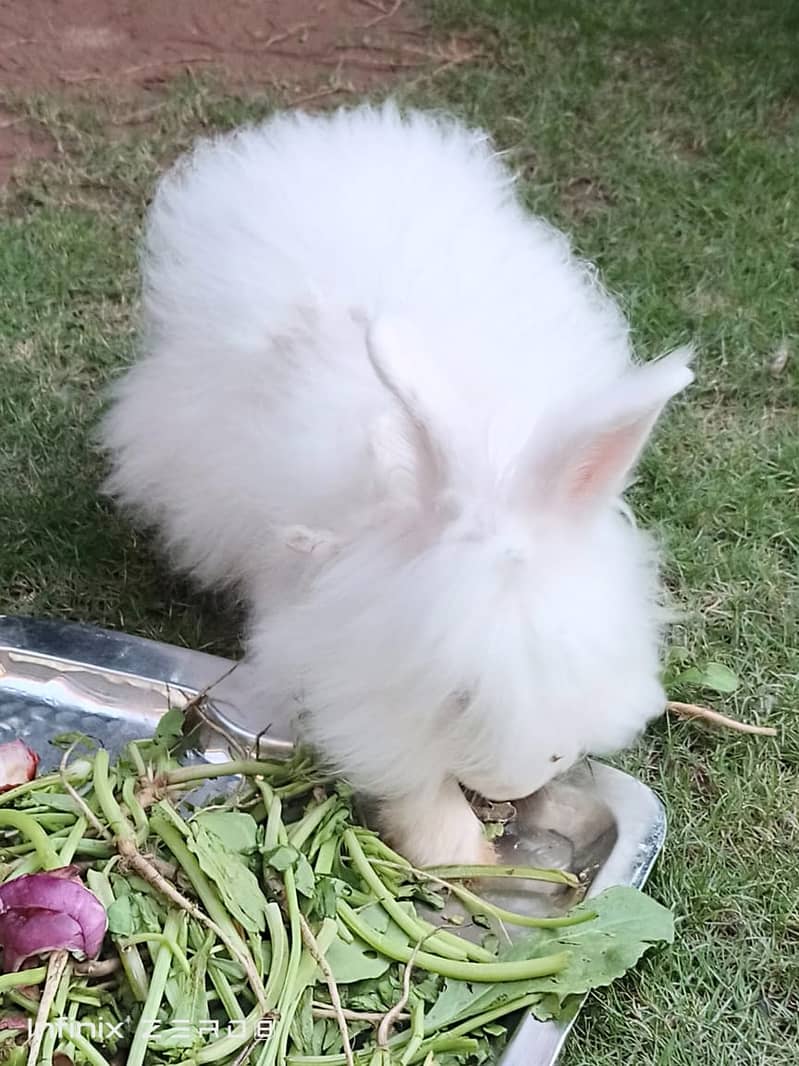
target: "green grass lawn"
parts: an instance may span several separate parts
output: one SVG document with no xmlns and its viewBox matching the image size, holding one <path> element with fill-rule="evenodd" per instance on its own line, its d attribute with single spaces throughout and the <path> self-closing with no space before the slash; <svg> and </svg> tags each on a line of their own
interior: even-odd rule
<svg viewBox="0 0 799 1066">
<path fill-rule="evenodd" d="M 673 598 L 685 615 L 672 636 L 689 663 L 720 659 L 740 674 L 740 690 L 714 705 L 740 717 L 778 726 L 778 740 L 746 737 L 674 721 L 658 723 L 623 764 L 659 790 L 669 810 L 670 836 L 650 889 L 679 915 L 678 942 L 586 1007 L 563 1059 L 567 1065 L 746 1066 L 799 1063 L 799 744 L 797 740 L 799 472 L 799 14 L 788 2 L 582 0 L 439 0 L 431 5 L 437 31 L 470 30 L 481 40 L 485 58 L 416 83 L 409 94 L 418 102 L 447 106 L 491 129 L 501 147 L 514 149 L 529 204 L 564 225 L 629 310 L 641 354 L 649 357 L 689 338 L 698 344 L 697 384 L 673 409 L 644 465 L 632 498 L 638 514 L 663 537 Z M 57 135 L 64 155 L 39 167 L 8 199 L 0 239 L 0 610 L 75 618 L 226 653 L 236 650 L 236 618 L 167 577 L 146 540 L 134 535 L 96 495 L 102 467 L 88 445 L 102 386 L 132 354 L 131 312 L 135 299 L 135 237 L 146 197 L 159 170 L 198 130 L 228 125 L 269 110 L 269 98 L 234 99 L 209 83 L 184 82 L 141 125 L 128 123 L 131 105 L 111 100 L 83 105 L 47 99 L 17 100 Z"/>
</svg>

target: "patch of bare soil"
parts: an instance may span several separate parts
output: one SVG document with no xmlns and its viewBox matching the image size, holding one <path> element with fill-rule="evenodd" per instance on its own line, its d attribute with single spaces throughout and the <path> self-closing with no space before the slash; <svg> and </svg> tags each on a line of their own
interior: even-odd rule
<svg viewBox="0 0 799 1066">
<path fill-rule="evenodd" d="M 39 91 L 119 98 L 155 93 L 171 80 L 187 72 L 209 72 L 233 89 L 273 87 L 287 104 L 323 106 L 400 77 L 423 77 L 468 60 L 476 53 L 464 41 L 430 42 L 415 0 L 0 0 L 0 93 L 12 98 Z M 10 113 L 0 111 L 0 189 L 12 176 L 18 177 L 28 162 L 54 153 L 49 137 Z"/>
<path fill-rule="evenodd" d="M 309 75 L 335 75 L 362 88 L 401 69 L 420 64 L 424 41 L 420 19 L 411 2 L 392 0 L 0 0 L 0 88 L 23 90 L 99 84 L 144 86 L 160 83 L 187 69 L 213 69 L 231 81 L 262 85 L 307 80 Z"/>
</svg>

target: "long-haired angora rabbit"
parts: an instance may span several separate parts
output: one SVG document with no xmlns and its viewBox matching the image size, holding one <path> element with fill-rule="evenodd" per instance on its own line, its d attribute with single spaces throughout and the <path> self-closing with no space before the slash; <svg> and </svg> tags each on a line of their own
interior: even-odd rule
<svg viewBox="0 0 799 1066">
<path fill-rule="evenodd" d="M 512 177 L 484 134 L 437 115 L 408 113 L 388 104 L 314 116 L 294 113 L 201 144 L 162 180 L 150 212 L 144 248 L 142 355 L 118 386 L 102 434 L 113 463 L 108 490 L 160 532 L 175 562 L 208 586 L 233 588 L 249 606 L 248 659 L 259 686 L 253 701 L 265 724 L 282 708 L 295 708 L 304 736 L 362 793 L 377 801 L 388 838 L 416 864 L 491 862 L 493 855 L 462 788 L 498 801 L 527 796 L 586 754 L 608 753 L 628 745 L 666 705 L 658 671 L 662 624 L 656 557 L 649 540 L 626 519 L 620 494 L 663 406 L 692 380 L 687 349 L 641 366 L 633 359 L 626 320 L 561 234 L 524 210 Z"/>
</svg>

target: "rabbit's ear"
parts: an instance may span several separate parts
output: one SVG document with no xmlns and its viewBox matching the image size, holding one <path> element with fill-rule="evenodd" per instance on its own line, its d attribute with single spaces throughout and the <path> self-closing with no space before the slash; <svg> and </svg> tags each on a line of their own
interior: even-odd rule
<svg viewBox="0 0 799 1066">
<path fill-rule="evenodd" d="M 390 418 L 380 424 L 377 444 L 383 457 L 389 455 L 393 447 L 410 458 L 420 497 L 425 502 L 430 502 L 448 480 L 449 466 L 446 448 L 442 437 L 436 432 L 434 411 L 441 393 L 441 383 L 437 380 L 430 361 L 424 358 L 418 343 L 402 323 L 382 318 L 367 326 L 366 345 L 369 358 L 377 377 L 397 402 L 400 421 Z"/>
<path fill-rule="evenodd" d="M 656 422 L 666 403 L 691 383 L 693 374 L 689 367 L 693 352 L 686 347 L 656 361 L 630 371 L 622 381 L 600 399 L 589 414 L 578 411 L 567 412 L 532 436 L 514 474 L 512 494 L 519 503 L 554 506 L 564 510 L 579 511 L 607 501 L 622 492 Z"/>
</svg>

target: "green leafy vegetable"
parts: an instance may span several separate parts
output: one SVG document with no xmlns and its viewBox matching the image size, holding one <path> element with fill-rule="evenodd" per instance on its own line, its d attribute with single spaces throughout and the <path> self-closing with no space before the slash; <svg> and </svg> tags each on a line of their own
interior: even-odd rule
<svg viewBox="0 0 799 1066">
<path fill-rule="evenodd" d="M 153 746 L 161 747 L 168 751 L 172 750 L 182 737 L 184 725 L 184 713 L 179 707 L 173 707 L 160 717 L 159 722 L 152 739 Z"/>
<path fill-rule="evenodd" d="M 258 827 L 256 821 L 249 813 L 233 811 L 212 810 L 200 811 L 193 817 L 193 823 L 201 826 L 220 841 L 227 850 L 245 856 L 253 854 L 258 849 Z"/>
<path fill-rule="evenodd" d="M 230 913 L 248 932 L 259 933 L 265 929 L 265 912 L 267 901 L 255 876 L 236 851 L 229 849 L 216 834 L 209 832 L 201 822 L 196 819 L 189 824 L 188 848 L 197 858 L 203 872 L 213 881 Z"/>
<path fill-rule="evenodd" d="M 46 985 L 54 1017 L 72 1019 L 79 1027 L 61 1042 L 55 1030 L 45 1032 L 36 1062 L 55 1064 L 64 1053 L 77 1066 L 243 1066 L 278 1066 L 311 1056 L 314 1066 L 346 1066 L 345 1036 L 356 1066 L 474 1066 L 496 1062 L 517 1017 L 527 1011 L 544 1020 L 573 1018 L 585 993 L 619 978 L 654 944 L 672 942 L 673 924 L 669 911 L 634 889 L 610 889 L 543 928 L 529 928 L 531 918 L 501 909 L 464 886 L 474 868 L 415 870 L 357 821 L 348 785 L 329 781 L 303 751 L 284 761 L 238 760 L 222 765 L 180 764 L 173 752 L 186 746 L 182 712 L 169 712 L 154 738 L 131 743 L 113 766 L 106 751 L 94 748 L 74 779 L 80 792 L 69 791 L 58 773 L 4 795 L 0 877 L 7 879 L 81 859 L 88 885 L 106 909 L 109 931 L 99 960 L 90 960 L 85 975 L 70 967 L 50 977 L 48 964 L 0 977 L 0 1008 L 9 1007 L 35 1026 L 40 1002 L 25 986 Z M 540 879 L 574 889 L 577 880 L 569 872 L 498 866 L 492 876 Z M 377 1045 L 377 1024 L 404 996 L 406 967 L 410 983 L 406 1006 L 395 1020 L 386 1047 Z M 0 1027 L 0 1058 L 12 1064 L 20 1044 Z M 518 938 L 510 948 L 499 944 L 500 922 L 514 922 Z M 448 914 L 450 900 L 467 906 L 468 918 Z M 716 668 L 705 675 L 719 685 L 726 679 Z M 336 1015 L 333 990 L 346 1014 Z M 206 807 L 197 797 L 216 798 Z"/>
</svg>

